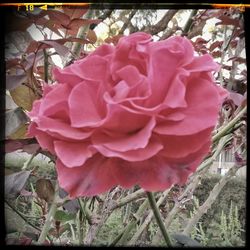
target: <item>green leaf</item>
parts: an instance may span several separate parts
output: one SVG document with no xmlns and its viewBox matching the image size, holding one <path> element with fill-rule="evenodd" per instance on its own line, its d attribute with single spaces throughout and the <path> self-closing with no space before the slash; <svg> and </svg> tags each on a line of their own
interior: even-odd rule
<svg viewBox="0 0 250 250">
<path fill-rule="evenodd" d="M 54 218 L 54 219 L 58 221 L 65 222 L 75 219 L 76 215 L 74 214 L 66 213 L 66 212 L 61 210 L 57 210 L 55 215 Z"/>
</svg>

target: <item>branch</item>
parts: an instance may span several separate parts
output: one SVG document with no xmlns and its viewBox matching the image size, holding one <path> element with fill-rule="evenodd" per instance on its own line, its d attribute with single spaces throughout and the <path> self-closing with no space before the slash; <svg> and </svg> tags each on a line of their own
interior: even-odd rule
<svg viewBox="0 0 250 250">
<path fill-rule="evenodd" d="M 144 221 L 142 225 L 138 228 L 136 233 L 135 234 L 129 242 L 128 245 L 135 245 L 135 244 L 137 240 L 140 236 L 147 226 L 151 221 L 153 217 L 154 214 L 153 211 L 150 211 L 150 212 Z M 171 189 L 169 189 L 165 191 L 159 199 L 156 204 L 158 208 L 163 202 L 164 202 L 170 190 Z"/>
<path fill-rule="evenodd" d="M 187 35 L 193 26 L 193 17 L 197 14 L 198 10 L 193 9 L 191 12 L 189 17 L 184 27 L 183 31 L 183 35 Z"/>
<path fill-rule="evenodd" d="M 80 53 L 82 44 L 78 42 L 74 42 L 73 45 L 69 58 L 65 61 L 64 66 L 67 66 L 72 60 L 73 59 L 78 57 Z M 90 25 L 89 24 L 87 25 L 81 26 L 79 29 L 76 37 L 82 39 L 84 39 L 89 29 Z M 87 13 L 85 18 L 88 19 L 93 15 L 93 9 L 89 9 Z"/>
<path fill-rule="evenodd" d="M 119 34 L 123 34 L 123 33 L 130 23 L 132 26 L 131 21 L 132 17 L 133 18 L 137 11 L 137 9 L 136 11 L 135 9 L 131 11 L 128 17 L 127 21 L 125 21 L 122 27 L 119 32 Z"/>
<path fill-rule="evenodd" d="M 218 196 L 223 188 L 230 179 L 235 175 L 239 168 L 239 167 L 235 165 L 236 166 L 231 167 L 227 173 L 227 174 L 222 177 L 220 181 L 216 184 L 210 193 L 208 198 L 207 199 L 198 209 L 195 213 L 194 215 L 189 221 L 183 232 L 185 234 L 189 235 L 191 232 L 193 227 L 197 224 L 200 219 L 207 211 L 215 201 Z"/>
<path fill-rule="evenodd" d="M 112 210 L 119 208 L 125 205 L 130 202 L 146 196 L 145 191 L 141 189 L 137 190 L 137 191 L 133 193 L 128 195 L 120 200 L 114 202 L 116 202 L 117 203 L 113 205 Z"/>
<path fill-rule="evenodd" d="M 174 16 L 178 11 L 178 10 L 171 9 L 167 11 L 167 12 L 162 18 L 159 22 L 154 25 L 148 26 L 143 28 L 142 30 L 151 34 L 151 35 L 155 35 L 164 30 L 167 28 L 168 24 Z"/>
</svg>

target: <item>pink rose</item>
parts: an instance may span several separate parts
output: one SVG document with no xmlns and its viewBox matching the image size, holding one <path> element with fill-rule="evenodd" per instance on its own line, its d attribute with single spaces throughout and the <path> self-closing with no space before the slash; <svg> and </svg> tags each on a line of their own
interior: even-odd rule
<svg viewBox="0 0 250 250">
<path fill-rule="evenodd" d="M 46 149 L 57 156 L 56 166 L 60 186 L 69 193 L 70 197 L 91 196 L 104 192 L 117 185 L 127 188 L 137 185 L 148 191 L 160 191 L 168 188 L 173 184 L 184 184 L 190 173 L 194 172 L 209 151 L 211 143 L 211 134 L 216 124 L 222 100 L 226 95 L 226 91 L 215 85 L 211 71 L 218 71 L 218 66 L 208 54 L 201 56 L 194 56 L 194 50 L 190 41 L 185 38 L 176 36 L 163 41 L 153 42 L 149 34 L 139 32 L 120 39 L 116 47 L 105 43 L 88 56 L 63 69 L 56 68 L 53 73 L 57 83 L 45 86 L 43 97 L 34 103 L 33 108 L 29 115 L 32 121 L 29 127 L 29 134 L 35 136 L 42 148 Z"/>
</svg>

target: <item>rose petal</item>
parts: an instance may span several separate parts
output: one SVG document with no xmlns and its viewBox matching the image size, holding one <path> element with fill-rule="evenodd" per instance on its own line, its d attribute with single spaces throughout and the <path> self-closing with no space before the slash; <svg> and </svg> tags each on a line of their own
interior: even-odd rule
<svg viewBox="0 0 250 250">
<path fill-rule="evenodd" d="M 210 139 L 211 135 L 212 130 L 213 132 L 213 127 L 207 129 L 192 135 L 181 136 L 167 135 L 168 136 L 161 135 L 161 139 L 162 143 L 164 146 L 164 150 L 161 151 L 161 154 L 165 156 L 163 157 L 178 158 L 182 158 L 187 156 L 199 150 L 204 144 L 206 142 Z"/>
<path fill-rule="evenodd" d="M 189 176 L 197 167 L 200 163 L 203 158 L 203 156 L 195 159 L 195 160 L 187 164 L 183 164 L 171 162 L 167 159 L 163 157 L 159 156 L 155 156 L 145 161 L 135 162 L 131 163 L 126 161 L 122 161 L 118 164 L 113 166 L 112 172 L 115 177 L 120 185 L 125 188 L 130 188 L 136 184 L 145 190 L 153 192 L 161 191 L 165 190 L 170 187 L 174 184 L 184 184 Z"/>
<path fill-rule="evenodd" d="M 70 198 L 74 198 L 84 196 L 93 196 L 107 191 L 111 188 L 118 184 L 113 176 L 111 171 L 114 164 L 116 164 L 116 160 L 112 159 L 108 159 L 96 154 L 95 156 L 87 160 L 82 166 L 73 168 L 68 168 L 58 159 L 56 163 L 59 184 L 61 188 L 62 188 L 69 193 Z"/>
<path fill-rule="evenodd" d="M 40 107 L 39 114 L 42 115 L 49 116 L 54 113 L 58 110 L 58 107 L 60 109 L 61 104 L 67 100 L 71 90 L 70 86 L 66 84 L 58 85 L 58 86 L 52 90 L 44 97 Z"/>
<path fill-rule="evenodd" d="M 139 131 L 134 133 L 135 134 L 122 134 L 119 136 L 113 137 L 112 134 L 99 133 L 92 136 L 92 142 L 94 146 L 97 145 L 102 145 L 107 148 L 111 150 L 122 152 L 125 152 L 131 150 L 135 150 L 141 148 L 145 148 L 148 143 L 151 136 L 152 130 L 154 127 L 156 123 L 154 118 L 151 118 L 149 122 L 146 125 L 146 126 Z"/>
<path fill-rule="evenodd" d="M 163 146 L 159 141 L 154 138 L 152 138 L 149 142 L 147 146 L 144 148 L 140 148 L 136 150 L 129 150 L 125 152 L 121 152 L 113 150 L 110 149 L 102 145 L 93 145 L 93 147 L 97 149 L 101 154 L 107 157 L 116 157 L 129 161 L 129 162 L 142 161 L 150 158 L 157 154 L 163 147 Z"/>
<path fill-rule="evenodd" d="M 101 85 L 95 82 L 87 83 L 89 82 L 82 82 L 73 88 L 68 100 L 71 124 L 73 127 L 98 126 L 104 121 L 102 121 L 105 117 L 106 109 L 103 102 L 100 98 L 102 90 Z"/>
<path fill-rule="evenodd" d="M 35 136 L 35 137 L 37 140 L 42 149 L 50 151 L 53 154 L 55 154 L 53 139 L 53 137 L 52 137 L 46 133 L 40 130 L 39 129 L 36 124 L 37 123 L 31 123 L 29 127 L 28 128 L 28 135 L 31 136 Z"/>
<path fill-rule="evenodd" d="M 54 141 L 55 152 L 64 165 L 70 168 L 77 167 L 83 165 L 86 161 L 89 158 L 95 153 L 93 149 L 91 150 L 89 146 L 89 143 L 85 142 L 74 142 L 58 141 Z"/>
<path fill-rule="evenodd" d="M 59 83 L 64 83 L 72 85 L 70 86 L 74 86 L 78 83 L 82 81 L 83 80 L 71 71 L 71 70 L 74 64 L 72 65 L 71 63 L 71 65 L 66 67 L 63 69 L 61 69 L 57 67 L 53 68 L 52 71 L 54 79 Z"/>
<path fill-rule="evenodd" d="M 207 80 L 200 78 L 199 79 L 193 78 L 187 88 L 186 93 L 186 100 L 188 104 L 188 108 L 183 112 L 186 116 L 186 118 L 178 122 L 164 122 L 155 126 L 154 132 L 161 134 L 170 135 L 186 135 L 193 134 L 210 127 L 214 127 L 216 123 L 218 117 L 218 113 L 220 108 L 220 101 L 219 94 L 215 85 Z"/>
<path fill-rule="evenodd" d="M 107 72 L 107 61 L 106 59 L 102 57 L 97 55 L 94 55 L 89 58 L 87 57 L 81 60 L 71 68 L 72 72 L 77 76 L 85 80 L 102 81 L 103 81 Z"/>
<path fill-rule="evenodd" d="M 40 131 L 41 130 L 47 132 L 51 135 L 52 135 L 59 139 L 63 139 L 82 140 L 87 138 L 93 133 L 91 132 L 87 132 L 79 129 L 73 128 L 68 124 L 59 120 L 54 119 L 47 117 L 41 116 L 37 121 L 37 123 Z"/>
<path fill-rule="evenodd" d="M 189 72 L 195 72 L 210 71 L 208 72 L 214 71 L 218 71 L 220 67 L 219 64 L 217 64 L 209 54 L 206 54 L 198 57 L 194 57 L 193 61 L 184 68 Z"/>
</svg>

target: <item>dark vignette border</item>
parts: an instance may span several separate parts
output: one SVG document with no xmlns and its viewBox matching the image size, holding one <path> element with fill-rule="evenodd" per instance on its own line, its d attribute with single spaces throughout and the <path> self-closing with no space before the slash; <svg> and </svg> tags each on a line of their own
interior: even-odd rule
<svg viewBox="0 0 250 250">
<path fill-rule="evenodd" d="M 0 124 L 0 245 L 6 245 L 5 242 L 6 231 L 5 226 L 4 201 L 4 168 L 5 164 L 4 159 L 5 151 L 4 147 L 5 127 L 5 88 L 6 90 L 5 81 L 5 52 L 4 54 L 5 46 L 5 34 L 7 33 L 6 26 L 7 25 L 6 20 L 9 12 L 17 8 L 13 7 L 0 6 L 0 78 L 0 115 L 1 119 Z M 197 2 L 197 0 L 190 1 L 188 2 L 184 0 L 177 0 L 172 3 L 169 3 L 157 1 L 146 1 L 142 2 L 138 0 L 133 2 L 125 2 L 110 0 L 105 2 L 101 1 L 92 1 L 86 0 L 85 3 L 91 3 L 91 8 L 95 9 L 134 9 L 132 8 L 141 9 L 204 9 L 208 9 L 212 8 L 211 4 L 215 3 L 226 4 L 244 4 L 244 1 L 240 0 L 235 1 L 231 0 L 204 0 L 201 2 Z M 247 69 L 249 65 L 249 58 L 250 56 L 249 51 L 250 49 L 248 45 L 250 42 L 249 36 L 250 32 L 250 28 L 248 22 L 250 19 L 250 8 L 245 8 L 244 14 L 245 29 Z M 246 201 L 246 208 L 248 208 L 247 203 L 248 196 L 249 192 L 247 192 Z M 246 212 L 246 230 L 247 228 L 248 217 Z M 246 247 L 249 246 L 248 239 L 246 236 Z M 249 174 L 250 171 L 247 171 L 247 179 Z"/>
</svg>

